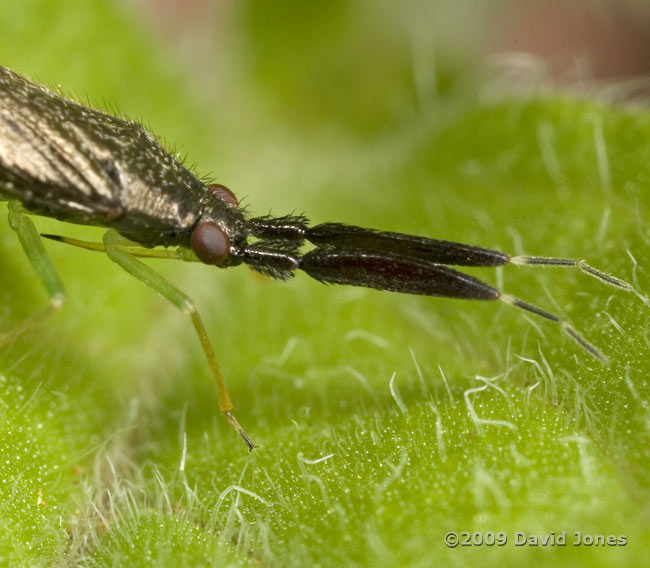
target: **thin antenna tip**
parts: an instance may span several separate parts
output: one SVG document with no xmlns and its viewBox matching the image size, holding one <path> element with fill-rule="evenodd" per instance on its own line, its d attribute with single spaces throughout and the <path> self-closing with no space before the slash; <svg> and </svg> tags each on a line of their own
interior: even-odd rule
<svg viewBox="0 0 650 568">
<path fill-rule="evenodd" d="M 513 306 L 559 324 L 564 332 L 576 342 L 582 348 L 595 358 L 601 361 L 604 365 L 609 365 L 610 361 L 599 349 L 585 338 L 567 322 L 563 320 L 555 314 L 548 312 L 508 294 L 502 294 L 501 300 Z"/>
<path fill-rule="evenodd" d="M 510 257 L 510 264 L 521 265 L 555 266 L 558 267 L 576 267 L 586 274 L 598 279 L 607 284 L 627 291 L 633 291 L 633 287 L 625 281 L 616 277 L 612 276 L 593 267 L 584 260 L 576 260 L 560 258 L 547 257 L 525 256 L 524 255 Z"/>
<path fill-rule="evenodd" d="M 604 365 L 609 366 L 611 360 L 595 346 L 587 340 L 570 325 L 566 322 L 562 322 L 562 330 L 568 335 L 577 343 L 587 351 L 595 358 L 601 361 Z"/>
<path fill-rule="evenodd" d="M 587 274 L 600 280 L 605 283 L 627 291 L 633 291 L 633 288 L 630 284 L 623 280 L 605 273 L 589 265 L 583 259 L 577 263 L 578 268 Z"/>
</svg>

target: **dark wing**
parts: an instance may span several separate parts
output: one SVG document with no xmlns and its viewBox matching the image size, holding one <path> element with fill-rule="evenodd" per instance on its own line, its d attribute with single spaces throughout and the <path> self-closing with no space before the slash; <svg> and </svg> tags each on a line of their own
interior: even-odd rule
<svg viewBox="0 0 650 568">
<path fill-rule="evenodd" d="M 116 197 L 117 187 L 110 167 L 111 161 L 96 139 L 98 133 L 92 131 L 92 125 L 100 119 L 103 124 L 109 118 L 117 123 L 110 127 L 134 127 L 125 121 L 107 116 L 57 95 L 0 66 L 0 198 L 19 200 L 32 212 L 74 222 L 103 225 L 122 214 Z"/>
</svg>

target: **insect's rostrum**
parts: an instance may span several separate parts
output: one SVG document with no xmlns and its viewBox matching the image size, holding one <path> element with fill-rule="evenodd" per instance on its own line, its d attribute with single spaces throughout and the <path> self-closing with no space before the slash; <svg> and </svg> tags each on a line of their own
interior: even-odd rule
<svg viewBox="0 0 650 568">
<path fill-rule="evenodd" d="M 4 336 L 5 343 L 62 306 L 64 289 L 28 214 L 44 215 L 64 221 L 108 228 L 102 243 L 90 243 L 54 235 L 42 235 L 55 240 L 106 254 L 110 259 L 173 303 L 190 317 L 218 388 L 221 411 L 252 450 L 253 444 L 234 416 L 232 404 L 207 333 L 192 300 L 135 257 L 172 258 L 226 267 L 242 264 L 273 278 L 288 279 L 299 269 L 323 283 L 353 285 L 403 293 L 475 300 L 498 300 L 551 321 L 592 356 L 605 362 L 607 358 L 561 317 L 508 294 L 501 294 L 496 288 L 450 266 L 543 265 L 573 267 L 620 289 L 631 290 L 630 285 L 581 261 L 544 257 L 510 256 L 502 252 L 476 246 L 399 233 L 385 232 L 337 223 L 325 223 L 311 227 L 306 217 L 300 215 L 248 218 L 230 189 L 219 184 L 206 184 L 176 158 L 137 122 L 111 116 L 56 94 L 7 69 L 0 66 L 0 199 L 9 200 L 10 224 L 17 234 L 28 258 L 50 295 L 50 306 L 23 325 Z M 303 250 L 306 243 L 313 245 L 310 251 Z M 157 246 L 177 248 L 162 250 Z"/>
</svg>

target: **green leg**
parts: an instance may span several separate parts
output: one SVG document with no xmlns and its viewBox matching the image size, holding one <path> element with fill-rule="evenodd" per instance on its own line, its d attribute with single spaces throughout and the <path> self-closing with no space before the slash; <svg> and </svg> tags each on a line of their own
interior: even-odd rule
<svg viewBox="0 0 650 568">
<path fill-rule="evenodd" d="M 121 239 L 118 234 L 110 230 L 105 233 L 104 238 L 105 251 L 109 258 L 139 280 L 166 298 L 173 304 L 190 317 L 200 341 L 218 388 L 219 395 L 220 409 L 251 450 L 255 446 L 232 413 L 233 406 L 206 330 L 193 302 L 190 298 L 152 269 L 135 258 L 125 246 L 120 246 Z"/>
<path fill-rule="evenodd" d="M 8 204 L 9 213 L 8 217 L 11 228 L 15 231 L 28 258 L 38 277 L 46 289 L 50 300 L 49 305 L 33 315 L 9 332 L 0 333 L 0 346 L 8 343 L 59 310 L 64 305 L 66 297 L 63 285 L 53 264 L 43 246 L 40 236 L 29 217 L 23 213 L 19 202 L 13 201 Z"/>
</svg>

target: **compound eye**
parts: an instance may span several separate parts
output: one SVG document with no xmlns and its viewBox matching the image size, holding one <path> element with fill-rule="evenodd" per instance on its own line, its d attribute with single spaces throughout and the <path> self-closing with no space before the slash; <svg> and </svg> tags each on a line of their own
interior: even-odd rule
<svg viewBox="0 0 650 568">
<path fill-rule="evenodd" d="M 191 248 L 202 263 L 213 265 L 221 264 L 227 257 L 230 251 L 230 242 L 228 237 L 224 231 L 216 224 L 212 222 L 203 222 L 198 225 L 191 234 Z"/>
<path fill-rule="evenodd" d="M 208 188 L 216 198 L 228 204 L 233 206 L 238 207 L 238 200 L 234 194 L 230 189 L 225 186 L 221 184 L 212 184 L 208 186 Z"/>
</svg>

